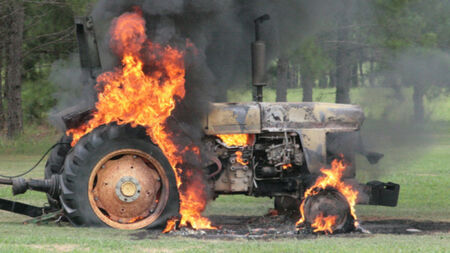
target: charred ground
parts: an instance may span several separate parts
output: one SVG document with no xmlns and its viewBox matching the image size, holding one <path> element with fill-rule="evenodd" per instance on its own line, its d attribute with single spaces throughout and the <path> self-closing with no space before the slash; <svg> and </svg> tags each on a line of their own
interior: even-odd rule
<svg viewBox="0 0 450 253">
<path fill-rule="evenodd" d="M 398 208 L 383 207 L 357 206 L 357 211 L 362 227 L 373 234 L 357 232 L 333 235 L 296 234 L 294 228 L 296 219 L 288 218 L 284 216 L 264 216 L 273 205 L 273 200 L 266 198 L 256 198 L 241 196 L 223 196 L 211 203 L 205 214 L 212 219 L 213 224 L 222 226 L 221 230 L 189 235 L 185 230 L 179 233 L 161 235 L 159 230 L 135 232 L 93 228 L 74 228 L 67 223 L 32 225 L 22 225 L 27 217 L 4 212 L 0 212 L 1 238 L 0 250 L 24 252 L 31 251 L 59 251 L 66 249 L 83 251 L 90 250 L 111 252 L 137 250 L 208 252 L 219 250 L 230 252 L 254 251 L 269 252 L 276 250 L 283 251 L 297 251 L 301 249 L 312 251 L 324 251 L 334 248 L 337 252 L 354 251 L 415 251 L 434 252 L 445 251 L 449 246 L 450 232 L 449 201 L 447 192 L 443 191 L 449 184 L 449 178 L 442 176 L 449 172 L 448 148 L 450 144 L 450 137 L 446 131 L 448 125 L 431 125 L 433 131 L 419 138 L 428 138 L 433 141 L 426 145 L 416 145 L 419 137 L 411 137 L 411 142 L 405 142 L 396 146 L 391 145 L 388 137 L 379 137 L 380 146 L 387 154 L 378 168 L 369 168 L 367 164 L 359 163 L 363 168 L 358 176 L 362 179 L 369 179 L 375 176 L 381 179 L 387 178 L 401 182 L 402 188 Z M 33 132 L 26 139 L 27 145 L 25 149 L 19 145 L 5 149 L 0 156 L 0 162 L 3 173 L 13 174 L 30 167 L 38 157 L 34 150 L 42 149 L 42 141 L 55 142 L 47 135 L 39 135 Z M 14 197 L 14 200 L 39 205 L 46 201 L 45 194 L 31 192 L 21 196 Z M 0 196 L 11 198 L 10 188 L 0 187 Z M 29 176 L 40 177 L 43 172 L 43 165 Z M 366 124 L 373 127 L 373 133 L 384 131 L 375 124 Z"/>
<path fill-rule="evenodd" d="M 204 230 L 196 231 L 189 229 L 182 229 L 163 236 L 185 236 L 200 239 L 211 239 L 232 240 L 236 239 L 265 240 L 289 238 L 296 239 L 309 239 L 324 235 L 324 233 L 313 233 L 311 229 L 295 230 L 295 225 L 298 216 L 294 215 L 286 215 L 244 216 L 221 216 L 215 215 L 209 217 L 213 224 L 221 225 L 218 230 Z M 349 233 L 339 233 L 332 235 L 345 238 L 364 237 L 376 234 L 417 235 L 432 234 L 440 232 L 446 233 L 450 233 L 450 222 L 430 221 L 418 221 L 410 219 L 399 219 L 371 218 L 361 222 L 361 226 L 356 230 Z M 132 234 L 131 238 L 137 240 L 142 239 L 157 238 L 161 235 L 159 230 L 149 230 Z"/>
</svg>

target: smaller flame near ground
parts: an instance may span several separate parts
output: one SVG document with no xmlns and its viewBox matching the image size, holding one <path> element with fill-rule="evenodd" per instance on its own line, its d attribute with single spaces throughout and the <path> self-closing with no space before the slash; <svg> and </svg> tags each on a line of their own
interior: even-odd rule
<svg viewBox="0 0 450 253">
<path fill-rule="evenodd" d="M 326 233 L 331 233 L 333 232 L 332 228 L 333 224 L 335 224 L 337 217 L 338 216 L 323 216 L 323 213 L 321 213 L 315 218 L 314 223 L 311 224 L 312 227 L 315 228 L 313 231 L 314 232 L 324 231 Z"/>
<path fill-rule="evenodd" d="M 322 168 L 320 171 L 324 174 L 317 179 L 314 185 L 307 189 L 304 195 L 304 199 L 300 206 L 301 217 L 296 224 L 297 226 L 305 222 L 304 206 L 306 198 L 318 194 L 320 190 L 324 190 L 327 188 L 333 188 L 340 192 L 346 199 L 350 207 L 350 212 L 355 221 L 353 226 L 357 227 L 358 225 L 355 209 L 356 201 L 358 195 L 358 191 L 352 188 L 352 186 L 347 184 L 341 180 L 344 172 L 346 170 L 347 166 L 344 161 L 342 154 L 340 159 L 334 159 L 331 164 L 331 168 L 329 169 Z M 318 232 L 322 231 L 326 233 L 333 233 L 333 226 L 335 225 L 337 217 L 335 216 L 325 216 L 325 218 L 322 213 L 316 217 L 311 227 L 314 228 L 313 232 Z"/>
<path fill-rule="evenodd" d="M 179 222 L 179 218 L 175 217 L 172 218 L 168 220 L 165 228 L 162 233 L 167 233 L 176 229 L 177 223 Z"/>
<path fill-rule="evenodd" d="M 228 146 L 246 146 L 250 145 L 251 139 L 252 139 L 251 135 L 247 134 L 220 134 L 216 136 L 218 137 Z"/>
</svg>

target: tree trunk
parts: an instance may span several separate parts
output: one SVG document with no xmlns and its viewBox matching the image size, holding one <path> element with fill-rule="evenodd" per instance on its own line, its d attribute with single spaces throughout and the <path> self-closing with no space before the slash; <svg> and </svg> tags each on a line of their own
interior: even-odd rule
<svg viewBox="0 0 450 253">
<path fill-rule="evenodd" d="M 290 82 L 289 88 L 296 88 L 298 86 L 297 71 L 296 66 L 294 64 L 290 63 L 289 66 L 289 84 Z"/>
<path fill-rule="evenodd" d="M 288 63 L 287 70 L 287 83 L 286 87 L 287 89 L 292 88 L 293 83 L 292 82 L 293 79 L 291 78 L 293 77 L 292 74 L 292 69 L 290 65 Z"/>
<path fill-rule="evenodd" d="M 350 60 L 349 62 L 350 55 L 349 57 L 349 52 L 345 45 L 340 45 L 337 50 L 337 54 L 336 63 L 337 67 L 336 80 L 336 103 L 350 103 L 350 98 L 349 94 L 351 81 L 351 67 L 349 66 Z"/>
<path fill-rule="evenodd" d="M 319 80 L 319 84 L 318 84 L 320 88 L 327 88 L 327 80 L 326 75 L 323 74 L 323 76 L 322 74 Z"/>
<path fill-rule="evenodd" d="M 392 72 L 391 74 L 390 72 L 389 79 L 390 81 L 389 86 L 392 87 L 392 88 L 394 92 L 394 96 L 397 100 L 402 101 L 403 101 L 402 86 L 402 85 L 399 79 L 400 78 L 398 74 L 394 72 Z"/>
<path fill-rule="evenodd" d="M 329 82 L 328 87 L 334 87 L 332 88 L 336 87 L 336 72 L 334 71 L 330 71 L 329 74 Z"/>
<path fill-rule="evenodd" d="M 358 64 L 356 61 L 352 66 L 351 75 L 352 87 L 357 87 L 359 86 L 358 69 Z"/>
<path fill-rule="evenodd" d="M 7 117 L 7 134 L 10 139 L 22 131 L 23 127 L 22 116 L 21 91 L 22 50 L 24 17 L 24 11 L 23 2 L 20 0 L 15 0 L 13 1 L 9 1 L 12 15 L 10 17 L 10 28 L 8 33 L 9 41 L 8 49 L 7 80 L 7 100 L 8 104 Z"/>
<path fill-rule="evenodd" d="M 5 126 L 5 121 L 4 106 L 3 102 L 4 94 L 4 89 L 3 87 L 5 78 L 4 71 L 4 67 L 6 62 L 5 58 L 6 58 L 5 48 L 6 44 L 6 36 L 1 36 L 0 39 L 0 133 L 1 135 Z M 3 21 L 0 25 L 0 34 L 5 34 L 6 32 L 7 25 L 4 19 Z M 0 10 L 0 17 L 4 17 L 5 13 L 4 8 Z"/>
<path fill-rule="evenodd" d="M 313 84 L 314 80 L 311 77 L 310 73 L 306 72 L 308 71 L 304 71 L 302 72 L 301 73 L 301 84 L 303 88 L 303 97 L 302 101 L 305 102 L 311 102 L 313 101 L 312 97 L 313 93 Z"/>
<path fill-rule="evenodd" d="M 360 82 L 361 86 L 365 86 L 365 79 L 363 67 L 363 63 L 362 56 L 359 62 L 358 61 L 358 66 L 360 78 Z"/>
<path fill-rule="evenodd" d="M 3 97 L 3 72 L 3 68 L 4 56 L 5 56 L 4 52 L 4 48 L 3 37 L 1 37 L 0 40 L 0 134 L 1 134 L 4 128 L 5 122 L 4 112 Z M 0 31 L 3 31 L 3 27 L 0 27 Z M 2 15 L 2 13 L 0 10 L 0 15 Z"/>
<path fill-rule="evenodd" d="M 277 69 L 277 74 L 276 95 L 276 101 L 279 102 L 286 102 L 287 100 L 287 88 L 289 80 L 288 79 L 288 68 L 289 66 L 288 61 L 285 56 L 281 56 L 278 60 Z"/>
<path fill-rule="evenodd" d="M 414 109 L 414 121 L 420 123 L 424 121 L 424 107 L 423 105 L 424 89 L 423 85 L 417 84 L 414 87 L 413 95 Z"/>
<path fill-rule="evenodd" d="M 338 22 L 339 26 L 337 30 L 338 34 L 337 35 L 338 39 L 336 57 L 336 69 L 337 67 L 336 76 L 336 103 L 350 103 L 350 97 L 349 93 L 351 84 L 352 65 L 351 58 L 351 53 L 350 49 L 348 45 L 348 41 L 351 40 L 348 26 L 349 26 L 348 10 L 344 8 L 339 18 Z"/>
<path fill-rule="evenodd" d="M 293 88 L 299 88 L 300 86 L 300 67 L 298 63 L 294 65 L 295 79 L 295 87 Z"/>
<path fill-rule="evenodd" d="M 368 76 L 369 82 L 370 87 L 375 87 L 374 72 L 374 61 L 372 57 L 370 60 L 370 72 Z"/>
</svg>

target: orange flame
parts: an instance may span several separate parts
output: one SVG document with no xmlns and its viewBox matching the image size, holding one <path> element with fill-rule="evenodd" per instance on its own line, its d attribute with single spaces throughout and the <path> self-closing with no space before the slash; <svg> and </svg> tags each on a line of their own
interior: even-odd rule
<svg viewBox="0 0 450 253">
<path fill-rule="evenodd" d="M 174 217 L 174 218 L 168 220 L 165 228 L 162 233 L 167 233 L 171 231 L 176 229 L 176 223 L 179 221 L 178 218 Z"/>
<path fill-rule="evenodd" d="M 104 73 L 97 77 L 98 100 L 92 119 L 77 129 L 71 129 L 67 131 L 67 135 L 72 135 L 73 139 L 72 145 L 76 144 L 80 138 L 100 126 L 114 122 L 118 124 L 129 124 L 133 127 L 142 126 L 146 128 L 147 135 L 160 147 L 174 170 L 180 197 L 180 213 L 182 217 L 181 226 L 190 223 L 194 229 L 213 229 L 208 219 L 200 216 L 206 205 L 205 193 L 200 194 L 204 189 L 203 182 L 198 180 L 194 185 L 183 185 L 181 176 L 189 177 L 181 167 L 183 163 L 183 155 L 188 153 L 198 157 L 199 149 L 192 145 L 180 150 L 170 138 L 174 135 L 166 126 L 166 121 L 174 109 L 178 100 L 183 99 L 185 95 L 185 76 L 184 53 L 170 46 L 163 46 L 152 42 L 147 39 L 145 27 L 145 21 L 139 13 L 125 13 L 113 21 L 111 32 L 111 47 L 117 55 L 121 57 L 122 67 L 117 68 L 113 71 Z M 144 66 L 144 62 L 147 62 L 149 66 Z"/>
<path fill-rule="evenodd" d="M 312 196 L 318 194 L 320 190 L 323 190 L 329 187 L 333 188 L 340 192 L 346 199 L 350 207 L 350 211 L 355 221 L 354 225 L 357 226 L 358 225 L 357 218 L 355 211 L 356 200 L 358 195 L 358 191 L 352 188 L 352 186 L 344 183 L 341 179 L 346 168 L 347 167 L 343 160 L 344 159 L 334 159 L 331 164 L 331 168 L 327 169 L 323 168 L 320 170 L 323 175 L 318 177 L 314 185 L 307 189 L 304 195 L 304 199 L 300 206 L 301 218 L 297 221 L 296 225 L 302 224 L 305 220 L 304 207 L 305 201 L 307 197 Z M 332 233 L 332 227 L 335 223 L 336 219 L 331 219 L 332 216 L 326 217 L 321 216 L 322 215 L 317 216 L 314 223 L 312 225 L 313 228 L 317 228 L 313 232 L 322 231 L 327 231 Z"/>
<path fill-rule="evenodd" d="M 315 232 L 323 231 L 326 233 L 331 233 L 333 232 L 332 227 L 335 223 L 337 218 L 337 216 L 326 216 L 325 218 L 321 212 L 315 219 L 313 224 L 311 226 L 317 229 L 312 230 Z"/>
<path fill-rule="evenodd" d="M 228 146 L 245 146 L 250 145 L 251 139 L 250 135 L 248 134 L 220 134 L 216 136 L 218 137 Z"/>
<path fill-rule="evenodd" d="M 248 165 L 249 163 L 248 161 L 244 161 L 242 158 L 242 154 L 243 155 L 242 151 L 236 151 L 236 161 L 242 165 Z"/>
<path fill-rule="evenodd" d="M 209 219 L 201 216 L 201 212 L 205 209 L 206 204 L 205 185 L 202 180 L 202 176 L 200 173 L 196 173 L 190 169 L 186 169 L 188 170 L 183 171 L 183 177 L 187 183 L 182 184 L 179 189 L 180 193 L 180 215 L 181 213 L 180 227 L 191 225 L 190 226 L 194 229 L 216 229 L 216 227 L 213 227 Z"/>
<path fill-rule="evenodd" d="M 285 170 L 286 170 L 292 167 L 292 164 L 284 164 L 283 166 L 282 164 L 282 169 Z"/>
<path fill-rule="evenodd" d="M 133 223 L 140 220 L 144 219 L 146 217 L 140 216 L 136 216 L 138 217 L 131 218 L 131 219 L 126 222 L 128 223 Z"/>
</svg>

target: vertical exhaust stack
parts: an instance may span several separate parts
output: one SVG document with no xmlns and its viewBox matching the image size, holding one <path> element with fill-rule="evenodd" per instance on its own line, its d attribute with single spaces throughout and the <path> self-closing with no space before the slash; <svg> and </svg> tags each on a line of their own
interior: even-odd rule
<svg viewBox="0 0 450 253">
<path fill-rule="evenodd" d="M 102 70 L 101 61 L 97 44 L 93 21 L 92 17 L 75 17 L 76 33 L 78 44 L 80 59 L 80 65 L 84 72 L 88 73 L 90 78 L 94 80 L 94 84 L 97 76 Z"/>
<path fill-rule="evenodd" d="M 256 88 L 253 88 L 253 100 L 256 102 L 262 102 L 263 98 L 263 87 L 266 85 L 265 80 L 265 69 L 266 47 L 265 42 L 261 40 L 260 35 L 260 25 L 265 21 L 270 20 L 270 16 L 267 14 L 261 16 L 254 20 L 255 26 L 255 41 L 251 44 L 252 62 L 252 85 Z"/>
</svg>

